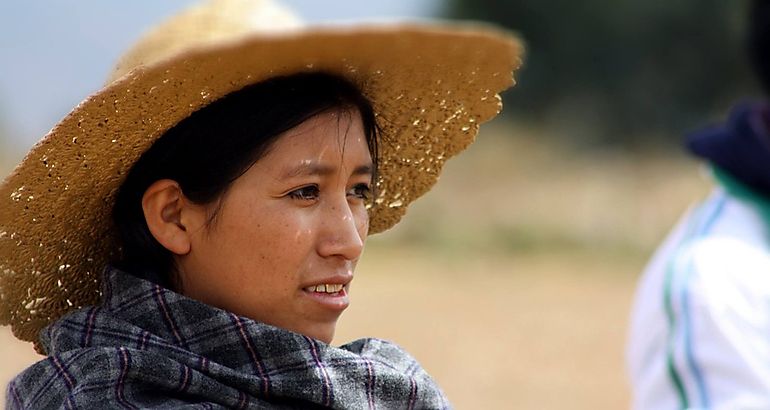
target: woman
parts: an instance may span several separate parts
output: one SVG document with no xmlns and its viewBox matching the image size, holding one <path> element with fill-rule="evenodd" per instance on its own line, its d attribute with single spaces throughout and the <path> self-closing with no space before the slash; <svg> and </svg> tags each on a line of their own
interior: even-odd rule
<svg viewBox="0 0 770 410">
<path fill-rule="evenodd" d="M 440 389 L 414 359 L 392 343 L 366 338 L 337 348 L 330 346 L 338 316 L 347 306 L 353 272 L 368 234 L 380 232 L 396 224 L 409 203 L 433 186 L 445 160 L 465 148 L 474 138 L 479 125 L 499 112 L 499 92 L 512 84 L 511 73 L 518 65 L 520 48 L 508 34 L 481 28 L 415 26 L 300 29 L 287 11 L 267 1 L 213 0 L 177 16 L 145 37 L 119 64 L 112 83 L 79 105 L 36 146 L 0 189 L 0 323 L 12 325 L 15 334 L 49 356 L 20 374 L 8 387 L 8 408 L 170 407 L 239 408 L 289 407 L 378 408 L 444 408 L 449 406 Z"/>
</svg>

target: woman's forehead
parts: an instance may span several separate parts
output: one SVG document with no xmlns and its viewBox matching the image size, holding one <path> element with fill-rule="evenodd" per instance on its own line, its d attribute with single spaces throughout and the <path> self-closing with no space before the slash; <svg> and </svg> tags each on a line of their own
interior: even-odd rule
<svg viewBox="0 0 770 410">
<path fill-rule="evenodd" d="M 353 174 L 373 174 L 373 164 L 360 116 L 331 111 L 314 116 L 286 132 L 277 139 L 266 156 L 256 162 L 256 166 L 262 165 L 271 169 L 271 173 L 283 178 L 288 178 L 311 174 L 324 175 L 339 171 L 343 166 Z"/>
<path fill-rule="evenodd" d="M 319 162 L 307 160 L 292 164 L 288 162 L 279 174 L 279 179 L 288 179 L 306 176 L 327 176 L 339 172 L 341 166 L 335 166 L 327 162 Z M 350 175 L 373 175 L 373 166 L 371 161 L 358 165 L 353 165 Z M 349 167 L 343 163 L 341 167 L 346 169 Z"/>
<path fill-rule="evenodd" d="M 347 137 L 358 137 L 365 141 L 365 137 L 361 117 L 357 110 L 344 108 L 337 108 L 322 112 L 312 116 L 298 125 L 286 131 L 279 137 L 279 141 L 286 139 L 293 140 L 299 140 L 298 143 L 305 143 L 308 141 L 301 141 L 303 137 L 309 135 L 314 140 L 318 140 L 320 135 L 328 136 Z M 341 141 L 347 138 L 338 138 Z"/>
</svg>

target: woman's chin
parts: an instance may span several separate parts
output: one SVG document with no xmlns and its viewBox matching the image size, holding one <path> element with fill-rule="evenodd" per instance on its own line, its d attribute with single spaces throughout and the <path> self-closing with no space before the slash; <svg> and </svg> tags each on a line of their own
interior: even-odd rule
<svg viewBox="0 0 770 410">
<path fill-rule="evenodd" d="M 301 329 L 293 330 L 295 332 L 328 344 L 331 344 L 335 334 L 336 326 L 336 320 L 331 323 L 321 323 L 313 324 L 305 326 Z"/>
</svg>

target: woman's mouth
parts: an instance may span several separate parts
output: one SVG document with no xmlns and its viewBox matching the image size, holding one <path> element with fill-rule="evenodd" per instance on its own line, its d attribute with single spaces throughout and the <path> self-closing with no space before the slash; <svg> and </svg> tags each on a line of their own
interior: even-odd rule
<svg viewBox="0 0 770 410">
<path fill-rule="evenodd" d="M 344 288 L 344 284 L 320 284 L 313 286 L 305 287 L 304 290 L 308 292 L 317 293 L 323 293 L 327 294 L 332 295 L 339 293 Z"/>
<path fill-rule="evenodd" d="M 334 284 L 320 284 L 309 286 L 302 288 L 304 292 L 303 293 L 311 298 L 315 302 L 319 304 L 324 308 L 339 312 L 347 308 L 349 304 L 349 299 L 346 285 L 339 283 Z"/>
</svg>

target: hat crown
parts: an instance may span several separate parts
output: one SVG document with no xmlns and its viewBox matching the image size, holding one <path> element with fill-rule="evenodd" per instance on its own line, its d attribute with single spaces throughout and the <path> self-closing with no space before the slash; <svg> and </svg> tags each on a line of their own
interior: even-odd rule
<svg viewBox="0 0 770 410">
<path fill-rule="evenodd" d="M 203 3 L 193 6 L 171 17 L 143 35 L 118 61 L 108 79 L 108 84 L 140 66 L 149 65 L 185 51 L 224 41 L 230 41 L 255 32 L 277 32 L 300 28 L 303 24 L 300 18 L 286 7 L 272 0 L 209 0 Z"/>
</svg>

